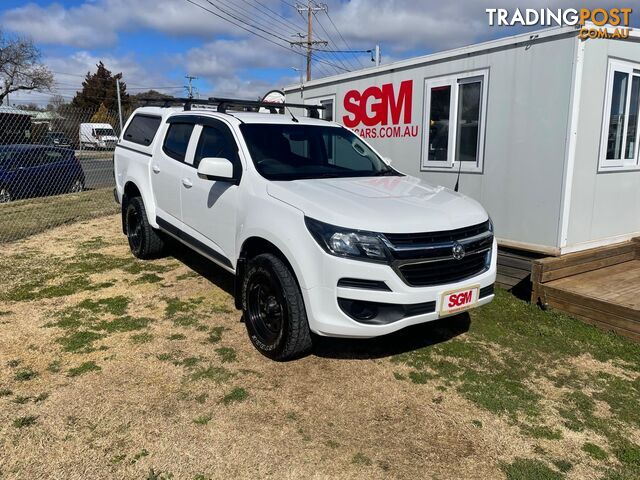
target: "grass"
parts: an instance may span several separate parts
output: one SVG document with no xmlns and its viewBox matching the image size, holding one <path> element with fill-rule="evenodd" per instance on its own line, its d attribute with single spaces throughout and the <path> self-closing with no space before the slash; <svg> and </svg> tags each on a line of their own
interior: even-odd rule
<svg viewBox="0 0 640 480">
<path fill-rule="evenodd" d="M 7 302 L 0 323 L 4 356 L 1 362 L 0 419 L 5 431 L 3 471 L 24 473 L 25 478 L 37 478 L 42 471 L 90 471 L 103 478 L 146 477 L 153 466 L 155 478 L 169 478 L 174 452 L 181 452 L 180 478 L 253 476 L 264 469 L 257 463 L 265 451 L 288 462 L 273 464 L 267 474 L 286 477 L 292 470 L 301 478 L 317 477 L 320 469 L 349 477 L 421 478 L 425 459 L 447 478 L 467 478 L 470 474 L 490 478 L 532 479 L 587 478 L 626 480 L 640 478 L 640 411 L 636 407 L 640 392 L 640 346 L 552 311 L 543 312 L 498 289 L 495 302 L 471 312 L 372 341 L 323 340 L 315 355 L 283 364 L 266 360 L 254 351 L 229 295 L 216 286 L 216 270 L 212 267 L 206 281 L 171 258 L 144 262 L 131 257 L 117 217 L 113 216 L 60 230 L 0 248 L 0 303 Z M 144 441 L 170 431 L 169 444 L 146 451 Z M 12 428 L 17 416 L 40 415 L 31 428 Z M 216 448 L 203 456 L 200 439 L 215 432 Z M 231 451 L 242 452 L 245 462 L 230 464 L 225 456 Z M 40 375 L 20 381 L 14 375 L 26 370 Z M 301 446 L 309 455 L 298 455 Z"/>
<path fill-rule="evenodd" d="M 38 373 L 29 368 L 25 368 L 27 369 L 22 369 L 17 371 L 14 376 L 14 379 L 18 381 L 27 381 L 32 379 L 39 375 L 38 374 Z"/>
<path fill-rule="evenodd" d="M 213 366 L 211 365 L 205 368 L 199 367 L 191 374 L 190 378 L 195 381 L 202 380 L 209 380 L 213 381 L 217 383 L 222 383 L 227 381 L 234 376 L 232 372 L 223 367 Z"/>
<path fill-rule="evenodd" d="M 112 214 L 118 212 L 118 206 L 113 199 L 113 192 L 111 188 L 105 188 L 78 193 L 49 197 L 26 199 L 0 205 L 0 216 L 3 220 L 0 224 L 0 243 L 15 241 L 60 225 Z"/>
<path fill-rule="evenodd" d="M 213 418 L 211 415 L 207 414 L 208 415 L 202 415 L 194 419 L 193 422 L 198 425 L 205 425 Z"/>
<path fill-rule="evenodd" d="M 19 417 L 13 421 L 13 426 L 16 428 L 22 428 L 29 427 L 35 424 L 38 417 L 33 415 L 28 416 Z"/>
<path fill-rule="evenodd" d="M 561 473 L 554 470 L 539 460 L 533 460 L 529 459 L 517 458 L 512 464 L 503 465 L 502 470 L 506 474 L 507 480 L 561 480 L 565 477 Z"/>
<path fill-rule="evenodd" d="M 87 373 L 101 370 L 101 367 L 97 365 L 94 361 L 89 361 L 82 363 L 79 367 L 71 368 L 68 372 L 68 377 L 76 377 Z"/>
<path fill-rule="evenodd" d="M 228 363 L 237 361 L 237 356 L 236 352 L 233 348 L 229 347 L 220 347 L 215 350 L 219 357 L 222 363 Z"/>
<path fill-rule="evenodd" d="M 352 458 L 352 463 L 356 465 L 365 466 L 369 466 L 373 463 L 371 459 L 367 456 L 361 452 L 357 452 Z"/>
<path fill-rule="evenodd" d="M 222 398 L 222 403 L 226 405 L 231 403 L 235 403 L 244 401 L 249 397 L 248 393 L 245 389 L 240 387 L 236 387 Z"/>
<path fill-rule="evenodd" d="M 590 442 L 585 442 L 582 447 L 582 450 L 595 460 L 601 460 L 599 461 L 605 460 L 609 457 L 606 451 L 597 445 Z"/>
</svg>

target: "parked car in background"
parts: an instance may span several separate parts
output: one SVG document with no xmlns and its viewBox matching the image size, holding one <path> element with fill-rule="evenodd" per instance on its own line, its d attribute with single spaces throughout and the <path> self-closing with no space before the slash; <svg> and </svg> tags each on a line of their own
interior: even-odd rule
<svg viewBox="0 0 640 480">
<path fill-rule="evenodd" d="M 105 149 L 114 149 L 117 142 L 118 138 L 112 126 L 107 123 L 81 123 L 79 131 L 79 142 L 80 148 Z"/>
<path fill-rule="evenodd" d="M 48 132 L 44 137 L 41 144 L 48 145 L 53 145 L 61 147 L 72 148 L 72 143 L 66 136 L 63 132 Z"/>
<path fill-rule="evenodd" d="M 21 198 L 52 195 L 70 192 L 79 192 L 84 190 L 85 182 L 84 172 L 72 149 L 37 145 L 8 145 L 0 147 L 0 203 L 4 203 Z"/>
</svg>

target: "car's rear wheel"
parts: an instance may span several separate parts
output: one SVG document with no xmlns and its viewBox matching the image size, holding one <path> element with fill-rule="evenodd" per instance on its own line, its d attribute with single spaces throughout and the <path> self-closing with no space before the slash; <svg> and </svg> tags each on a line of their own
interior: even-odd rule
<svg viewBox="0 0 640 480">
<path fill-rule="evenodd" d="M 78 193 L 84 191 L 84 184 L 82 180 L 80 179 L 76 179 L 71 185 L 69 191 L 71 193 Z"/>
<path fill-rule="evenodd" d="M 164 241 L 159 232 L 157 231 L 149 224 L 144 204 L 141 197 L 135 197 L 127 201 L 125 214 L 126 230 L 130 249 L 134 256 L 141 259 L 148 259 L 157 258 L 162 255 L 164 248 Z"/>
<path fill-rule="evenodd" d="M 312 342 L 303 299 L 297 282 L 289 266 L 274 254 L 261 254 L 250 260 L 243 282 L 243 310 L 246 327 L 253 345 L 264 355 L 272 359 L 281 361 L 299 357 L 311 348 Z"/>
<path fill-rule="evenodd" d="M 11 201 L 12 201 L 12 195 L 10 191 L 7 187 L 0 187 L 0 203 L 7 203 Z"/>
</svg>

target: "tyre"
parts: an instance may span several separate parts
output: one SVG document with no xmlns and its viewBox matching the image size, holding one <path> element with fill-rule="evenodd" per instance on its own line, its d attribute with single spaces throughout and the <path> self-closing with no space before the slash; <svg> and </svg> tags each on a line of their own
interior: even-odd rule
<svg viewBox="0 0 640 480">
<path fill-rule="evenodd" d="M 81 179 L 77 179 L 70 185 L 69 192 L 70 193 L 79 193 L 83 191 L 84 191 L 84 184 L 82 180 Z"/>
<path fill-rule="evenodd" d="M 126 231 L 130 248 L 134 256 L 141 259 L 151 259 L 160 257 L 164 249 L 164 242 L 159 232 L 157 231 L 149 224 L 144 204 L 141 197 L 134 197 L 126 203 L 125 219 Z"/>
<path fill-rule="evenodd" d="M 0 187 L 0 203 L 7 203 L 12 201 L 12 195 L 10 191 L 7 187 Z"/>
<path fill-rule="evenodd" d="M 303 300 L 297 281 L 289 267 L 279 258 L 272 254 L 261 254 L 250 260 L 243 281 L 242 295 L 244 320 L 250 338 L 255 348 L 268 358 L 280 361 L 288 360 L 301 356 L 311 348 L 312 341 Z"/>
</svg>

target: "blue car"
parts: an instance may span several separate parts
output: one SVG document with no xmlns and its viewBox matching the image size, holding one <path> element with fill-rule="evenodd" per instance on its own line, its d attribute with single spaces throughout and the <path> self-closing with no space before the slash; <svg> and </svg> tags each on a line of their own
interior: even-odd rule
<svg viewBox="0 0 640 480">
<path fill-rule="evenodd" d="M 85 184 L 85 175 L 73 149 L 50 146 L 36 145 L 5 145 L 0 147 L 0 203 L 8 202 L 16 199 L 83 191 Z"/>
</svg>

